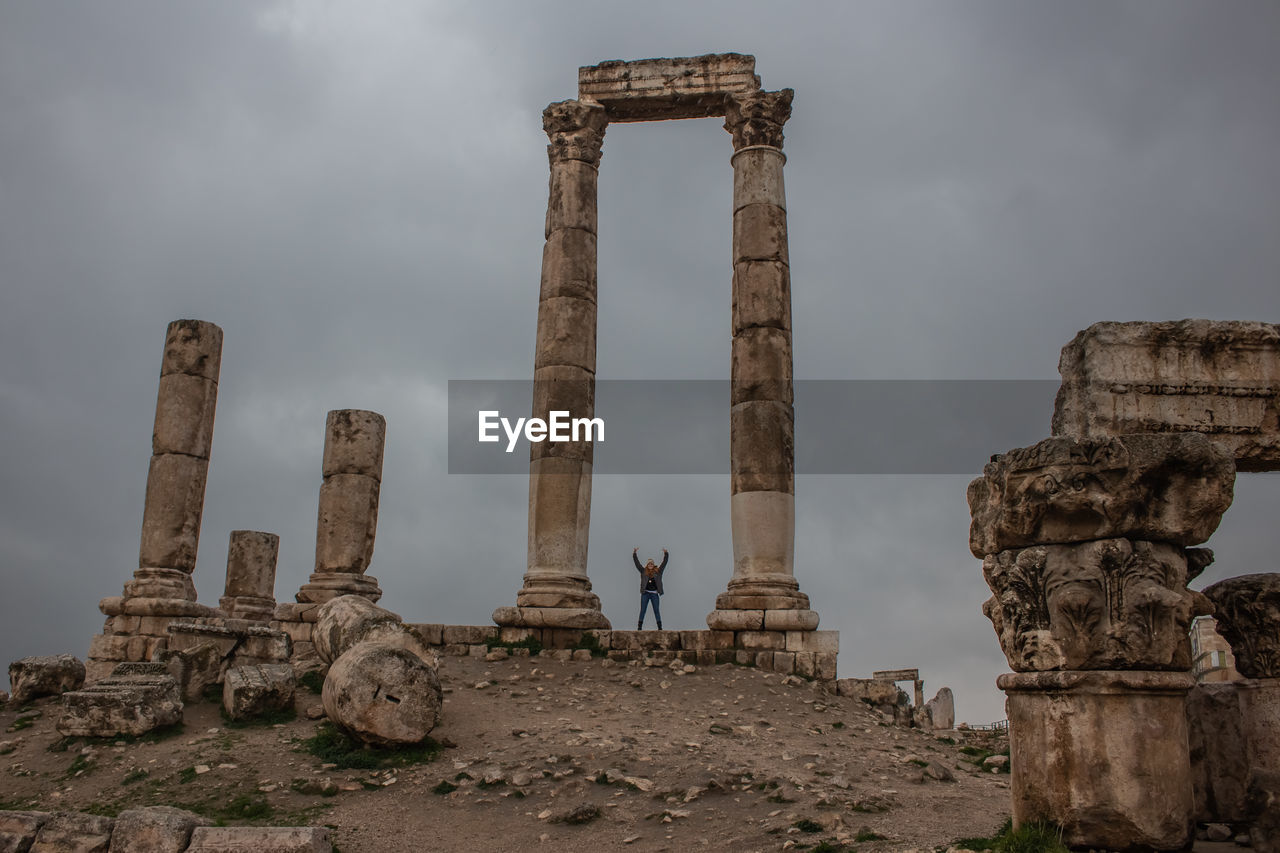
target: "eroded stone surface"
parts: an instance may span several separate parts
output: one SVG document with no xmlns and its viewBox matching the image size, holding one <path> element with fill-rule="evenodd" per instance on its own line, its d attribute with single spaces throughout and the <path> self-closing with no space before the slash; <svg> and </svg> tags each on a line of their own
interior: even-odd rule
<svg viewBox="0 0 1280 853">
<path fill-rule="evenodd" d="M 0 850 L 24 853 L 29 849 L 40 829 L 48 820 L 50 815 L 44 812 L 0 810 Z"/>
<path fill-rule="evenodd" d="M 75 812 L 56 812 L 41 827 L 30 849 L 30 853 L 107 853 L 111 839 L 114 822 L 112 818 Z"/>
<path fill-rule="evenodd" d="M 1241 822 L 1247 819 L 1245 796 L 1249 771 L 1246 741 L 1242 723 L 1237 684 L 1232 682 L 1195 684 L 1187 696 L 1188 740 L 1196 819 L 1201 822 Z"/>
<path fill-rule="evenodd" d="M 151 806 L 142 808 L 125 810 L 116 817 L 109 849 L 110 853 L 182 853 L 187 850 L 194 828 L 211 825 L 210 820 L 192 812 L 167 806 Z"/>
<path fill-rule="evenodd" d="M 603 104 L 609 120 L 621 122 L 692 118 L 725 115 L 725 94 L 735 93 L 744 94 L 760 89 L 760 81 L 754 72 L 754 56 L 729 53 L 677 58 L 659 58 L 628 61 L 614 60 L 579 68 L 578 88 L 580 100 Z"/>
<path fill-rule="evenodd" d="M 1280 573 L 1259 573 L 1230 578 L 1207 587 L 1203 593 L 1213 604 L 1219 633 L 1230 643 L 1238 671 L 1247 678 L 1280 678 Z"/>
<path fill-rule="evenodd" d="M 222 700 L 223 709 L 232 720 L 242 720 L 282 711 L 292 707 L 295 693 L 295 677 L 292 665 L 285 663 L 234 667 L 228 670 L 224 678 Z"/>
<path fill-rule="evenodd" d="M 356 644 L 370 641 L 389 646 L 402 648 L 433 664 L 436 655 L 412 626 L 403 623 L 400 616 L 376 605 L 361 596 L 348 595 L 333 599 L 321 606 L 311 636 L 316 652 L 324 663 L 331 663 Z"/>
<path fill-rule="evenodd" d="M 1280 325 L 1249 321 L 1184 320 L 1176 322 L 1103 322 L 1088 327 L 1063 349 L 1059 367 L 1063 382 L 1057 396 L 1053 421 L 1053 434 L 1095 437 L 1144 432 L 1201 432 L 1229 449 L 1242 472 L 1280 469 Z"/>
<path fill-rule="evenodd" d="M 58 695 L 78 688 L 85 682 L 86 668 L 80 660 L 69 654 L 27 657 L 10 663 L 8 670 L 13 703 L 22 704 L 40 696 Z"/>
<path fill-rule="evenodd" d="M 1200 595 L 1186 589 L 1187 571 L 1183 548 L 1165 543 L 1110 539 L 1067 545 L 1052 545 L 1002 551 L 984 559 L 984 574 L 994 594 L 982 608 L 992 622 L 1011 668 L 1018 671 L 1135 669 L 1160 670 L 1187 670 L 1190 666 L 1190 648 L 1187 635 L 1191 619 L 1210 609 Z"/>
<path fill-rule="evenodd" d="M 322 689 L 322 701 L 328 718 L 366 743 L 382 745 L 411 744 L 421 742 L 439 722 L 442 702 L 442 689 L 434 666 L 407 650 L 371 641 L 357 644 L 343 652 L 331 665 Z"/>
<path fill-rule="evenodd" d="M 954 695 L 949 687 L 942 687 L 933 699 L 929 700 L 924 706 L 925 715 L 930 728 L 938 730 L 948 730 L 953 728 L 955 720 L 954 703 Z"/>
<path fill-rule="evenodd" d="M 194 830 L 187 853 L 244 853 L 249 850 L 258 853 L 331 853 L 332 845 L 328 828 L 319 827 L 298 827 L 241 826 L 237 827 L 199 827 Z"/>
<path fill-rule="evenodd" d="M 123 663 L 116 666 L 111 676 L 81 690 L 63 694 L 61 716 L 57 724 L 57 731 L 64 736 L 110 737 L 122 735 L 139 736 L 154 729 L 181 722 L 183 707 L 178 685 L 163 663 Z"/>
<path fill-rule="evenodd" d="M 985 466 L 983 476 L 969 483 L 968 498 L 971 513 L 970 544 L 973 555 L 981 557 L 1011 548 L 1123 537 L 1176 543 L 1185 546 L 1200 544 L 1212 534 L 1232 500 L 1235 472 L 1232 456 L 1200 434 L 1130 435 L 1109 439 L 1052 438 L 996 456 Z"/>
<path fill-rule="evenodd" d="M 380 480 L 383 466 L 386 426 L 385 417 L 373 411 L 344 409 L 329 411 L 326 420 L 326 438 L 323 455 L 322 472 L 325 477 L 337 474 L 360 474 Z"/>
</svg>

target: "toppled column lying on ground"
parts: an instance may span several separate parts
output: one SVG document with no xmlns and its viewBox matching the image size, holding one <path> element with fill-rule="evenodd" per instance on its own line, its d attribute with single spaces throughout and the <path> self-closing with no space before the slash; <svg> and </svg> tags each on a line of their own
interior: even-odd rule
<svg viewBox="0 0 1280 853">
<path fill-rule="evenodd" d="M 317 654 L 329 665 L 322 692 L 322 701 L 328 718 L 366 743 L 381 745 L 420 743 L 440 721 L 442 691 L 437 673 L 436 656 L 412 627 L 402 623 L 400 617 L 359 596 L 345 596 L 332 599 L 319 608 L 313 634 Z"/>
<path fill-rule="evenodd" d="M 218 325 L 196 320 L 177 320 L 168 325 L 161 371 L 142 524 L 139 566 L 120 596 L 103 599 L 98 606 L 109 618 L 103 632 L 92 641 L 87 668 L 90 682 L 104 676 L 120 661 L 146 661 L 167 643 L 167 625 L 175 618 L 212 615 L 212 609 L 196 603 L 196 591 L 191 576 L 195 568 L 215 414 L 223 335 Z"/>
<path fill-rule="evenodd" d="M 379 505 L 386 427 L 384 416 L 368 410 L 331 410 L 326 417 L 326 433 L 322 464 L 323 480 L 319 494 L 314 572 L 296 595 L 297 603 L 283 603 L 276 606 L 273 625 L 288 633 L 293 642 L 293 655 L 296 665 L 315 664 L 311 634 L 320 604 L 343 595 L 359 595 L 375 603 L 383 594 L 375 579 L 367 574 L 374 548 Z"/>
<path fill-rule="evenodd" d="M 1203 553 L 1191 548 L 1209 538 L 1231 501 L 1235 470 L 1231 454 L 1197 433 L 1091 439 L 1053 438 L 994 457 L 968 489 L 972 553 L 984 560 L 983 571 L 993 595 L 984 605 L 1013 671 L 996 682 L 1008 694 L 1014 823 L 1046 818 L 1063 827 L 1065 842 L 1073 846 L 1181 850 L 1191 841 L 1192 787 L 1187 747 L 1186 695 L 1192 684 L 1188 630 L 1192 617 L 1211 611 L 1208 601 L 1185 586 L 1206 564 Z"/>
<path fill-rule="evenodd" d="M 1244 776 L 1247 819 L 1253 822 L 1254 849 L 1275 849 L 1280 843 L 1280 742 L 1280 573 L 1262 573 L 1230 578 L 1207 587 L 1204 593 L 1213 603 L 1220 633 L 1231 645 L 1242 680 L 1234 682 L 1240 728 L 1243 736 L 1245 759 Z"/>
</svg>

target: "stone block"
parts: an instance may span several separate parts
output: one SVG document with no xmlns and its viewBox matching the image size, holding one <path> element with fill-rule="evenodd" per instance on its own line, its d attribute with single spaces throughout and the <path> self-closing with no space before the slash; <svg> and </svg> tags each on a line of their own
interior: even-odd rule
<svg viewBox="0 0 1280 853">
<path fill-rule="evenodd" d="M 1259 573 L 1233 577 L 1208 586 L 1203 593 L 1212 603 L 1219 633 L 1231 646 L 1236 668 L 1246 679 L 1280 679 L 1280 609 L 1280 573 Z"/>
<path fill-rule="evenodd" d="M 861 701 L 874 706 L 887 705 L 897 705 L 900 692 L 894 681 L 886 679 L 874 679 L 847 678 L 836 680 L 837 695 Z"/>
<path fill-rule="evenodd" d="M 315 623 L 317 612 L 323 602 L 284 602 L 277 605 L 275 615 L 275 620 L 283 622 L 298 622 Z"/>
<path fill-rule="evenodd" d="M 772 205 L 785 210 L 786 206 L 784 180 L 785 156 L 779 148 L 751 147 L 737 152 L 730 158 L 734 169 L 733 201 L 734 211 L 753 204 Z"/>
<path fill-rule="evenodd" d="M 937 692 L 934 698 L 925 703 L 924 709 L 931 728 L 935 730 L 948 730 L 954 728 L 954 697 L 950 688 L 944 687 Z"/>
<path fill-rule="evenodd" d="M 833 652 L 818 652 L 814 654 L 815 666 L 814 677 L 819 680 L 826 681 L 835 681 L 837 677 L 837 653 Z"/>
<path fill-rule="evenodd" d="M 80 660 L 69 654 L 27 657 L 9 663 L 8 673 L 11 687 L 11 701 L 17 706 L 43 696 L 58 695 L 78 689 L 85 681 L 86 672 L 84 664 Z"/>
<path fill-rule="evenodd" d="M 1247 820 L 1246 802 L 1249 761 L 1236 682 L 1197 683 L 1187 694 L 1188 743 L 1193 785 L 1196 821 L 1204 823 L 1213 822 L 1239 823 Z"/>
<path fill-rule="evenodd" d="M 796 663 L 796 654 L 792 652 L 782 651 L 775 651 L 772 656 L 771 667 L 772 671 L 785 674 L 791 674 L 795 671 Z"/>
<path fill-rule="evenodd" d="M 1059 365 L 1062 380 L 1053 415 L 1053 434 L 1095 438 L 1135 433 L 1198 431 L 1207 435 L 1233 455 L 1239 471 L 1269 471 L 1280 467 L 1280 326 L 1268 323 L 1188 320 L 1173 322 L 1100 322 L 1081 332 L 1063 350 Z"/>
<path fill-rule="evenodd" d="M 535 640 L 540 643 L 542 642 L 543 629 L 538 628 L 516 627 L 504 627 L 499 629 L 498 636 L 499 641 L 505 643 L 519 643 L 531 640 Z"/>
<path fill-rule="evenodd" d="M 182 721 L 183 704 L 177 682 L 168 672 L 165 663 L 137 664 L 124 663 L 116 666 L 112 675 L 82 689 L 64 694 L 62 700 L 62 714 L 56 726 L 58 732 L 65 736 L 99 737 L 136 736 Z"/>
<path fill-rule="evenodd" d="M 754 651 L 753 664 L 759 669 L 767 671 L 772 671 L 773 665 L 774 651 Z"/>
<path fill-rule="evenodd" d="M 734 265 L 732 299 L 732 333 L 736 335 L 749 328 L 770 327 L 789 331 L 791 327 L 791 300 L 789 266 L 779 261 L 743 261 Z"/>
<path fill-rule="evenodd" d="M 606 650 L 612 648 L 612 630 L 596 629 L 584 630 L 582 633 L 584 637 L 593 637 L 600 648 Z"/>
<path fill-rule="evenodd" d="M 731 405 L 752 401 L 778 401 L 789 405 L 793 402 L 791 333 L 788 331 L 772 327 L 752 327 L 735 334 L 732 339 L 731 356 Z"/>
<path fill-rule="evenodd" d="M 579 643 L 583 634 L 583 630 L 568 628 L 547 628 L 542 631 L 542 640 L 544 647 L 552 649 L 571 649 Z"/>
<path fill-rule="evenodd" d="M 1015 825 L 1034 819 L 1047 819 L 1061 826 L 1065 845 L 1114 850 L 1133 849 L 1182 850 L 1192 843 L 1192 787 L 1187 750 L 1186 693 L 1194 682 L 1189 673 L 1127 671 L 1006 673 L 996 683 L 1006 693 L 1010 726 L 1012 811 Z"/>
<path fill-rule="evenodd" d="M 750 401 L 733 405 L 730 415 L 731 473 L 731 494 L 756 491 L 775 491 L 793 495 L 794 449 L 794 428 L 792 407 L 787 403 L 772 401 Z"/>
<path fill-rule="evenodd" d="M 280 631 L 288 636 L 293 642 L 312 642 L 313 630 L 313 624 L 301 622 L 281 622 L 272 624 L 278 624 Z"/>
<path fill-rule="evenodd" d="M 598 175 L 596 167 L 582 160 L 570 159 L 552 162 L 545 230 L 546 237 L 562 229 L 578 229 L 596 235 L 598 216 L 597 191 Z"/>
<path fill-rule="evenodd" d="M 198 827 L 193 832 L 187 853 L 244 853 L 249 850 L 258 853 L 331 853 L 333 848 L 328 829 L 320 827 L 237 826 L 233 827 Z"/>
<path fill-rule="evenodd" d="M 95 635 L 90 642 L 88 657 L 98 660 L 122 661 L 128 659 L 128 646 L 133 637 L 126 635 Z"/>
<path fill-rule="evenodd" d="M 786 633 L 776 631 L 742 631 L 737 634 L 736 643 L 741 648 L 751 650 L 786 650 Z"/>
<path fill-rule="evenodd" d="M 618 648 L 625 648 L 649 650 L 678 650 L 681 646 L 681 639 L 680 632 L 671 630 L 642 630 L 638 631 L 613 631 L 613 647 Z"/>
<path fill-rule="evenodd" d="M 413 623 L 409 626 L 414 628 L 428 645 L 436 646 L 443 644 L 443 625 L 436 623 Z M 508 640 L 504 635 L 502 639 L 507 642 L 511 642 L 514 640 Z"/>
<path fill-rule="evenodd" d="M 192 571 L 195 565 L 208 465 L 208 460 L 179 454 L 162 454 L 151 457 L 146 492 L 140 550 L 140 567 L 159 567 Z"/>
<path fill-rule="evenodd" d="M 109 853 L 182 853 L 187 850 L 194 828 L 212 825 L 210 820 L 192 812 L 167 806 L 152 806 L 125 810 L 117 816 L 112 833 Z"/>
<path fill-rule="evenodd" d="M 467 656 L 472 657 L 483 657 L 488 653 L 489 649 L 487 645 L 474 644 L 468 646 Z"/>
<path fill-rule="evenodd" d="M 580 100 L 602 104 L 610 121 L 620 122 L 691 118 L 724 115 L 726 94 L 751 92 L 759 89 L 760 83 L 754 72 L 754 57 L 740 54 L 711 54 L 697 57 L 647 59 L 632 61 L 615 60 L 579 68 L 578 91 Z"/>
<path fill-rule="evenodd" d="M 733 662 L 740 665 L 755 666 L 757 652 L 742 649 L 735 649 Z"/>
<path fill-rule="evenodd" d="M 735 264 L 744 261 L 776 261 L 789 264 L 788 250 L 787 218 L 785 209 L 773 204 L 750 204 L 737 209 L 733 215 L 733 260 Z"/>
<path fill-rule="evenodd" d="M 643 658 L 647 665 L 662 664 L 668 664 L 675 660 L 677 652 L 673 650 L 648 649 L 641 652 Z"/>
<path fill-rule="evenodd" d="M 386 421 L 382 415 L 372 411 L 346 409 L 329 411 L 326 420 L 326 434 L 322 464 L 323 477 L 339 474 L 353 474 L 366 476 L 380 481 L 382 472 L 386 427 Z"/>
<path fill-rule="evenodd" d="M 718 634 L 729 633 L 742 630 L 761 630 L 764 625 L 764 610 L 716 610 L 707 615 L 706 621 L 712 632 Z"/>
<path fill-rule="evenodd" d="M 575 297 L 557 296 L 539 301 L 534 369 L 557 365 L 568 365 L 581 367 L 594 375 L 596 359 L 597 308 L 595 302 Z"/>
<path fill-rule="evenodd" d="M 153 432 L 153 454 L 177 453 L 205 459 L 209 458 L 214 424 L 218 385 L 212 380 L 187 374 L 169 374 L 160 378 Z"/>
<path fill-rule="evenodd" d="M 701 649 L 694 652 L 695 657 L 693 662 L 700 666 L 710 666 L 719 663 L 717 650 L 707 649 Z"/>
<path fill-rule="evenodd" d="M 676 652 L 676 659 L 682 662 L 692 664 L 697 662 L 698 651 L 692 650 L 687 650 L 683 649 Z"/>
<path fill-rule="evenodd" d="M 441 653 L 446 656 L 464 657 L 469 655 L 469 646 L 466 644 L 453 643 L 455 644 L 444 644 L 441 649 Z"/>
<path fill-rule="evenodd" d="M 572 297 L 595 302 L 597 298 L 597 238 L 593 232 L 575 228 L 565 228 L 552 231 L 545 242 L 542 265 L 540 300 L 555 297 Z"/>
<path fill-rule="evenodd" d="M 803 609 L 799 610 L 785 609 L 787 610 L 765 610 L 765 629 L 786 631 L 790 633 L 797 632 L 814 632 L 819 623 L 819 615 L 816 611 Z"/>
<path fill-rule="evenodd" d="M 719 650 L 715 650 L 715 664 L 732 664 L 736 662 L 740 650 L 730 649 L 723 649 Z"/>
<path fill-rule="evenodd" d="M 612 660 L 619 661 L 625 661 L 638 660 L 641 653 L 637 650 L 631 649 L 624 649 L 612 648 L 607 653 L 607 657 Z"/>
<path fill-rule="evenodd" d="M 67 853 L 72 850 L 78 853 L 105 853 L 109 849 L 114 823 L 113 818 L 76 812 L 56 812 L 40 828 L 30 848 L 30 853 Z"/>
<path fill-rule="evenodd" d="M 815 654 L 808 652 L 794 652 L 794 670 L 795 674 L 810 678 L 814 678 L 816 674 Z"/>
<path fill-rule="evenodd" d="M 805 631 L 786 631 L 785 648 L 789 651 L 801 651 L 819 653 L 839 653 L 839 631 L 815 631 L 807 630 Z"/>
<path fill-rule="evenodd" d="M 128 634 L 139 633 L 139 627 L 140 621 L 143 617 L 127 615 L 120 615 L 107 618 L 103 633 L 110 634 Z"/>
<path fill-rule="evenodd" d="M 168 672 L 177 682 L 184 703 L 189 704 L 201 701 L 206 688 L 219 682 L 222 677 L 224 658 L 218 646 L 211 642 L 203 642 L 189 648 L 178 650 L 166 650 L 160 654 L 159 661 L 166 664 Z"/>
<path fill-rule="evenodd" d="M 45 812 L 0 810 L 0 850 L 18 853 L 26 853 L 35 839 L 40 829 L 49 819 L 51 815 Z"/>
<path fill-rule="evenodd" d="M 315 573 L 347 573 L 362 574 L 369 566 L 373 553 L 378 513 L 380 484 L 377 479 L 362 474 L 335 474 L 325 478 L 320 489 L 317 528 Z"/>
<path fill-rule="evenodd" d="M 448 644 L 483 644 L 490 640 L 499 638 L 499 629 L 493 626 L 451 625 L 447 625 L 442 629 L 443 643 Z"/>
<path fill-rule="evenodd" d="M 217 382 L 219 375 L 223 336 L 222 330 L 213 323 L 187 319 L 172 321 L 167 328 L 164 355 L 162 362 L 161 376 L 179 373 L 202 377 Z"/>
<path fill-rule="evenodd" d="M 1236 465 L 1231 454 L 1198 433 L 1130 435 L 1107 439 L 1050 438 L 1031 446 L 995 456 L 967 489 L 971 515 L 970 542 L 972 554 L 981 558 L 1007 549 L 1117 538 L 1148 540 L 1193 547 L 1211 536 L 1232 499 Z"/>
<path fill-rule="evenodd" d="M 223 684 L 222 708 L 230 719 L 239 721 L 292 709 L 295 692 L 295 677 L 292 665 L 284 663 L 232 667 L 226 673 Z"/>
</svg>

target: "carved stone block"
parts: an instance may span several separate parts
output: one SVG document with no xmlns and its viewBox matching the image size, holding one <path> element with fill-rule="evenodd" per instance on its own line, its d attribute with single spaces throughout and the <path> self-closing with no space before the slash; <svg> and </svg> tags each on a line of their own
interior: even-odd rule
<svg viewBox="0 0 1280 853">
<path fill-rule="evenodd" d="M 968 485 L 968 500 L 971 512 L 970 549 L 979 558 L 1010 548 L 1121 537 L 1171 542 L 1188 547 L 1204 541 L 1212 534 L 1232 499 L 1235 471 L 1232 456 L 1200 434 L 1130 435 L 1109 439 L 1049 438 L 1035 445 L 994 456 L 981 477 Z"/>
<path fill-rule="evenodd" d="M 754 71 L 755 57 L 741 54 L 711 54 L 695 57 L 646 59 L 633 61 L 614 60 L 579 68 L 578 91 L 580 100 L 602 104 L 610 120 L 620 122 L 692 118 L 724 115 L 726 93 L 747 93 L 759 89 L 760 82 Z"/>
<path fill-rule="evenodd" d="M 1231 646 L 1238 671 L 1247 678 L 1280 678 L 1280 573 L 1261 573 L 1233 577 L 1207 587 L 1203 593 L 1213 604 L 1218 631 Z"/>
</svg>

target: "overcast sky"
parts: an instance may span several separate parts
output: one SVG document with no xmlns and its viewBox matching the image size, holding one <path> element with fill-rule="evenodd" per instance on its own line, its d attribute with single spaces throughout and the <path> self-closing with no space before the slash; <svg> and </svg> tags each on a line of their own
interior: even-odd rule
<svg viewBox="0 0 1280 853">
<path fill-rule="evenodd" d="M 412 621 L 485 624 L 494 607 L 513 604 L 526 562 L 527 476 L 447 474 L 447 380 L 531 377 L 547 182 L 543 106 L 576 96 L 576 67 L 602 61 L 734 51 L 754 54 L 764 87 L 796 90 L 786 141 L 796 379 L 1055 379 L 1059 349 L 1096 320 L 1280 319 L 1280 8 L 1270 2 L 845 2 L 825 4 L 294 2 L 0 2 L 0 431 L 0 658 L 85 650 L 103 622 L 96 601 L 119 592 L 135 567 L 165 324 L 180 317 L 214 321 L 226 332 L 196 585 L 207 604 L 221 595 L 229 531 L 248 527 L 281 535 L 277 599 L 289 601 L 312 567 L 325 412 L 338 408 L 372 408 L 388 418 L 381 512 L 372 569 L 388 606 Z M 967 543 L 966 483 L 990 454 L 1048 435 L 1052 383 L 1021 437 L 994 439 L 963 475 L 798 476 L 796 576 L 828 628 L 841 630 L 840 675 L 919 666 L 929 695 L 945 684 L 956 690 L 958 719 L 983 722 L 1004 717 L 994 678 L 1007 667 L 980 604 L 989 594 Z M 609 127 L 600 177 L 598 375 L 603 379 L 726 379 L 729 370 L 731 141 L 718 119 Z M 667 628 L 700 628 L 731 575 L 727 475 L 612 475 L 595 478 L 589 570 L 607 616 L 627 628 L 638 607 L 630 551 L 673 553 L 662 607 Z M 1280 475 L 1242 475 L 1235 505 L 1210 543 L 1219 557 L 1195 587 L 1237 574 L 1275 569 Z M 950 423 L 885 424 L 943 441 Z"/>
</svg>

